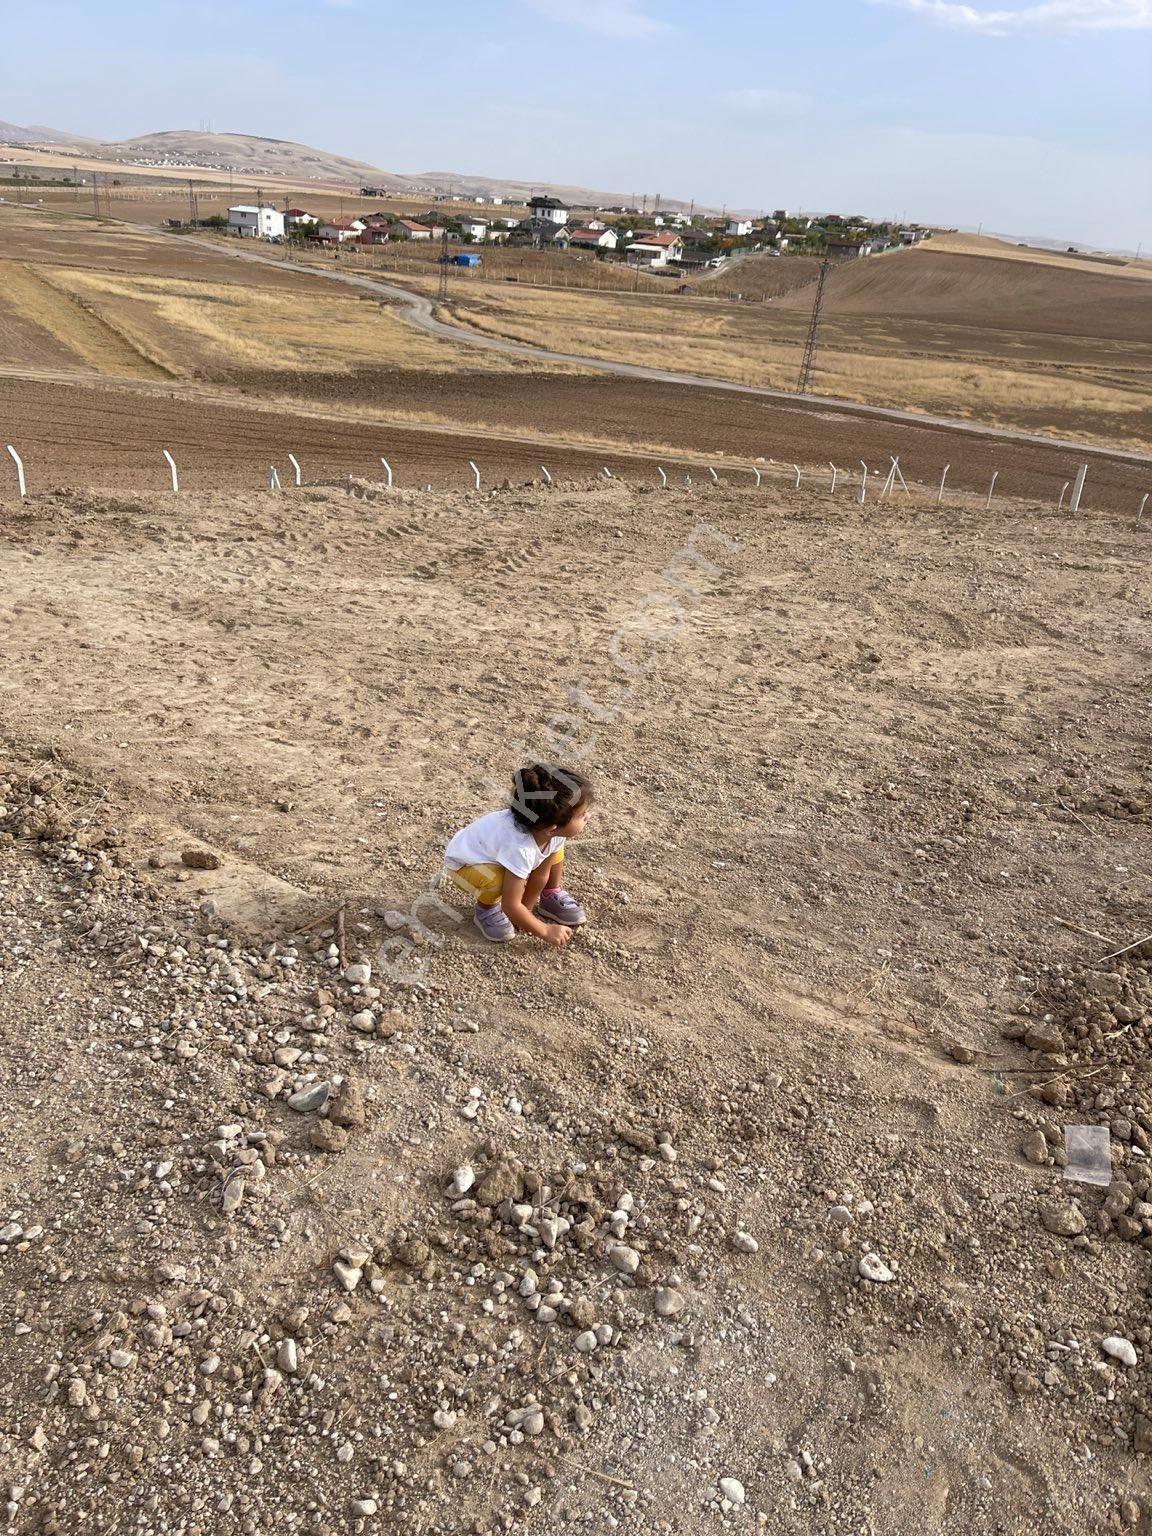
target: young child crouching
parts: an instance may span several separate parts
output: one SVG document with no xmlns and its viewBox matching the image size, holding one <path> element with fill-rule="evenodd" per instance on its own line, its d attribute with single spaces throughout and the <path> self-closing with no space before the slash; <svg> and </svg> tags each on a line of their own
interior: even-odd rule
<svg viewBox="0 0 1152 1536">
<path fill-rule="evenodd" d="M 515 772 L 510 806 L 479 817 L 452 837 L 443 856 L 447 873 L 455 887 L 478 898 L 474 921 L 486 938 L 495 942 L 509 942 L 519 929 L 560 947 L 570 942 L 573 930 L 586 922 L 586 913 L 561 885 L 566 839 L 579 836 L 585 829 L 593 798 L 590 781 L 574 769 L 533 764 Z"/>
</svg>

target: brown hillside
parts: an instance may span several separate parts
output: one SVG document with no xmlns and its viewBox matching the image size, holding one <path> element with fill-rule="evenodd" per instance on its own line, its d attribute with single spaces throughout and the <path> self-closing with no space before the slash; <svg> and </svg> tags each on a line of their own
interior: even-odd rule
<svg viewBox="0 0 1152 1536">
<path fill-rule="evenodd" d="M 952 325 L 978 325 L 982 328 L 1070 335 L 1126 341 L 1152 341 L 1152 287 L 1111 271 L 1077 271 L 1038 262 L 936 251 L 926 248 L 865 259 L 838 269 L 830 276 L 824 306 L 830 315 L 917 318 Z M 812 284 L 787 293 L 777 301 L 780 308 L 807 309 L 812 301 Z"/>
</svg>

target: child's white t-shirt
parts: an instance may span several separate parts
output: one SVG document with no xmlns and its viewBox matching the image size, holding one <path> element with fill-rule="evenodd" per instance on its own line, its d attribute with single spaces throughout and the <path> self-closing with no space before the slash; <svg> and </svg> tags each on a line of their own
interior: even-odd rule
<svg viewBox="0 0 1152 1536">
<path fill-rule="evenodd" d="M 551 838 L 542 850 L 533 835 L 519 828 L 510 810 L 502 809 L 485 814 L 454 835 L 447 846 L 444 857 L 446 866 L 453 870 L 476 864 L 496 863 L 515 877 L 526 878 L 564 846 L 566 838 L 558 836 Z"/>
</svg>

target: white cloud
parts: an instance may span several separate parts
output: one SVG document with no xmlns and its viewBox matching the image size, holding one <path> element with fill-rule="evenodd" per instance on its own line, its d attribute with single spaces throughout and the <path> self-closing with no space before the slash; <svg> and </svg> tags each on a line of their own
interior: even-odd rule
<svg viewBox="0 0 1152 1536">
<path fill-rule="evenodd" d="M 667 29 L 666 23 L 637 9 L 637 0 L 527 0 L 527 4 L 535 11 L 555 21 L 576 26 L 603 36 L 619 38 L 639 38 L 649 36 Z"/>
<path fill-rule="evenodd" d="M 873 4 L 894 5 L 950 29 L 997 37 L 1027 34 L 1054 34 L 1098 31 L 1152 29 L 1152 0 L 1050 0 L 1009 8 L 988 8 L 959 3 L 954 0 L 868 0 Z"/>
<path fill-rule="evenodd" d="M 809 110 L 813 104 L 813 98 L 804 92 L 753 87 L 732 90 L 721 93 L 719 101 L 734 111 L 749 116 L 786 116 Z"/>
</svg>

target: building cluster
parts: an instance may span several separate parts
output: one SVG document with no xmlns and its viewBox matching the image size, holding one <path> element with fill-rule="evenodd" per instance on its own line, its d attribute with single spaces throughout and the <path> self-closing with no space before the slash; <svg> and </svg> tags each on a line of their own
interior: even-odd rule
<svg viewBox="0 0 1152 1536">
<path fill-rule="evenodd" d="M 778 208 L 769 219 L 692 217 L 682 213 L 667 215 L 655 212 L 639 222 L 633 209 L 603 209 L 575 212 L 554 196 L 538 195 L 529 199 L 527 217 L 467 214 L 448 217 L 433 211 L 418 219 L 402 218 L 384 211 L 325 220 L 299 207 L 282 211 L 267 205 L 239 205 L 228 209 L 227 228 L 237 235 L 267 239 L 308 238 L 327 245 L 376 245 L 443 240 L 474 246 L 498 244 L 580 252 L 657 271 L 681 272 L 687 268 L 724 265 L 734 255 L 749 252 L 826 254 L 836 259 L 862 257 L 901 246 L 915 245 L 932 232 L 917 225 L 904 229 L 854 216 L 831 214 L 821 217 L 793 214 Z M 456 258 L 461 265 L 478 265 L 478 255 Z"/>
</svg>

